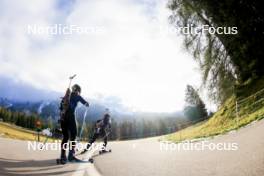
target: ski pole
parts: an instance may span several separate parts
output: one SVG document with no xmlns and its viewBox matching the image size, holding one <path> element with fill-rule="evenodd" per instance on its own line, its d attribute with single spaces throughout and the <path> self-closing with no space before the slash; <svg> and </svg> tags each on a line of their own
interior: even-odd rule
<svg viewBox="0 0 264 176">
<path fill-rule="evenodd" d="M 84 128 L 84 127 L 86 124 L 86 118 L 88 110 L 88 107 L 87 107 L 83 117 L 82 124 L 79 136 L 80 141 L 81 140 Z"/>
<path fill-rule="evenodd" d="M 74 74 L 74 75 L 69 77 L 70 80 L 68 88 L 70 88 L 72 81 L 76 76 L 76 74 Z"/>
<path fill-rule="evenodd" d="M 42 150 L 48 141 L 48 140 L 50 137 L 48 134 L 46 137 L 46 138 L 43 143 L 41 147 L 39 148 Z M 52 136 L 55 131 L 55 129 L 53 129 L 51 133 L 51 136 Z"/>
</svg>

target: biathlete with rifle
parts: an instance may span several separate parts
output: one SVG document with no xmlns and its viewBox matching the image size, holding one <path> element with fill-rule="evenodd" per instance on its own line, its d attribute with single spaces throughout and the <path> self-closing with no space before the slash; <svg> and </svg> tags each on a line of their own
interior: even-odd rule
<svg viewBox="0 0 264 176">
<path fill-rule="evenodd" d="M 79 102 L 88 107 L 89 107 L 89 103 L 86 101 L 80 96 L 81 92 L 81 87 L 76 84 L 72 86 L 72 91 L 68 88 L 65 95 L 62 100 L 61 103 L 60 107 L 61 113 L 61 117 L 60 121 L 63 137 L 61 145 L 61 152 L 60 159 L 56 162 L 62 164 L 66 164 L 67 160 L 66 153 L 66 145 L 70 139 L 69 153 L 68 156 L 68 161 L 72 162 L 76 162 L 81 161 L 75 157 L 75 147 L 76 143 L 75 139 L 77 135 L 77 130 L 75 116 L 75 110 L 78 103 Z"/>
</svg>

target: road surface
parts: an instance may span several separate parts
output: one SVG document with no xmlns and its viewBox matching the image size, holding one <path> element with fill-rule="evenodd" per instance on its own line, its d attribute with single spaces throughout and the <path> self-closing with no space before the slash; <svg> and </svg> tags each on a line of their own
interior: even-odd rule
<svg viewBox="0 0 264 176">
<path fill-rule="evenodd" d="M 227 144 L 237 143 L 237 150 L 231 151 L 203 150 L 205 151 L 186 150 L 182 149 L 178 151 L 173 149 L 166 151 L 160 149 L 160 145 L 155 138 L 151 139 L 147 139 L 121 142 L 113 142 L 109 144 L 114 152 L 99 157 L 95 157 L 95 163 L 96 167 L 101 174 L 107 176 L 170 176 L 250 176 L 264 176 L 264 120 L 263 120 L 243 128 L 236 132 L 216 137 L 208 142 L 215 144 L 223 143 Z"/>
<path fill-rule="evenodd" d="M 79 164 L 55 165 L 55 158 L 59 155 L 58 151 L 27 151 L 27 141 L 23 141 L 0 138 L 0 175 L 26 175 L 30 176 L 51 175 L 66 175 L 113 176 L 179 176 L 241 176 L 260 176 L 264 175 L 264 120 L 262 120 L 239 130 L 239 131 L 216 137 L 208 141 L 211 145 L 218 144 L 225 144 L 227 145 L 236 144 L 237 150 L 226 151 L 222 150 L 211 150 L 207 148 L 203 151 L 199 150 L 189 150 L 181 148 L 178 150 L 171 148 L 168 150 L 161 150 L 160 145 L 156 138 L 137 140 L 114 142 L 110 142 L 109 147 L 114 151 L 98 156 L 96 151 L 93 155 L 95 160 L 94 164 L 87 163 Z"/>
</svg>

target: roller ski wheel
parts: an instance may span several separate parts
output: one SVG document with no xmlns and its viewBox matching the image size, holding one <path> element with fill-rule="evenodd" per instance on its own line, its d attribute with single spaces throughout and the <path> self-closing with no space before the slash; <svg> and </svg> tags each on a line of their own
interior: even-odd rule
<svg viewBox="0 0 264 176">
<path fill-rule="evenodd" d="M 110 149 L 108 150 L 100 150 L 99 153 L 100 155 L 106 153 L 112 152 L 112 150 Z"/>
<path fill-rule="evenodd" d="M 92 163 L 95 161 L 91 158 L 90 158 L 87 160 L 79 159 L 75 157 L 69 160 L 70 163 Z"/>
<path fill-rule="evenodd" d="M 84 163 L 89 163 L 93 164 L 94 163 L 94 159 L 92 158 L 87 159 L 83 158 L 83 160 L 80 160 Z"/>
<path fill-rule="evenodd" d="M 88 160 L 90 163 L 94 163 L 94 159 L 91 158 Z"/>
</svg>

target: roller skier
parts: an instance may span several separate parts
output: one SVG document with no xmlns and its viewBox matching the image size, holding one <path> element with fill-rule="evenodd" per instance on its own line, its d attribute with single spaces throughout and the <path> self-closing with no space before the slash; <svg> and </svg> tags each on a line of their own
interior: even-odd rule
<svg viewBox="0 0 264 176">
<path fill-rule="evenodd" d="M 83 99 L 80 95 L 81 91 L 81 87 L 77 84 L 76 84 L 72 86 L 72 90 L 71 91 L 69 87 L 66 92 L 66 93 L 61 102 L 60 108 L 61 112 L 61 117 L 60 121 L 63 137 L 61 145 L 61 152 L 60 159 L 56 162 L 61 164 L 65 164 L 68 162 L 66 161 L 73 162 L 77 162 L 82 161 L 75 157 L 75 147 L 76 143 L 75 139 L 77 135 L 77 130 L 75 118 L 75 111 L 76 107 L 79 102 L 88 107 L 89 107 L 89 103 Z M 68 158 L 67 160 L 66 153 L 66 146 L 68 142 L 69 141 L 70 141 Z"/>
<path fill-rule="evenodd" d="M 105 113 L 102 119 L 96 121 L 93 135 L 92 137 L 87 144 L 86 147 L 81 153 L 82 154 L 86 153 L 90 148 L 94 142 L 95 142 L 97 138 L 102 137 L 104 142 L 102 150 L 99 152 L 102 153 L 107 152 L 106 148 L 108 140 L 108 135 L 110 134 L 111 126 L 111 120 L 110 116 L 109 109 L 107 109 L 106 108 Z M 110 149 L 109 151 L 111 151 Z"/>
</svg>

